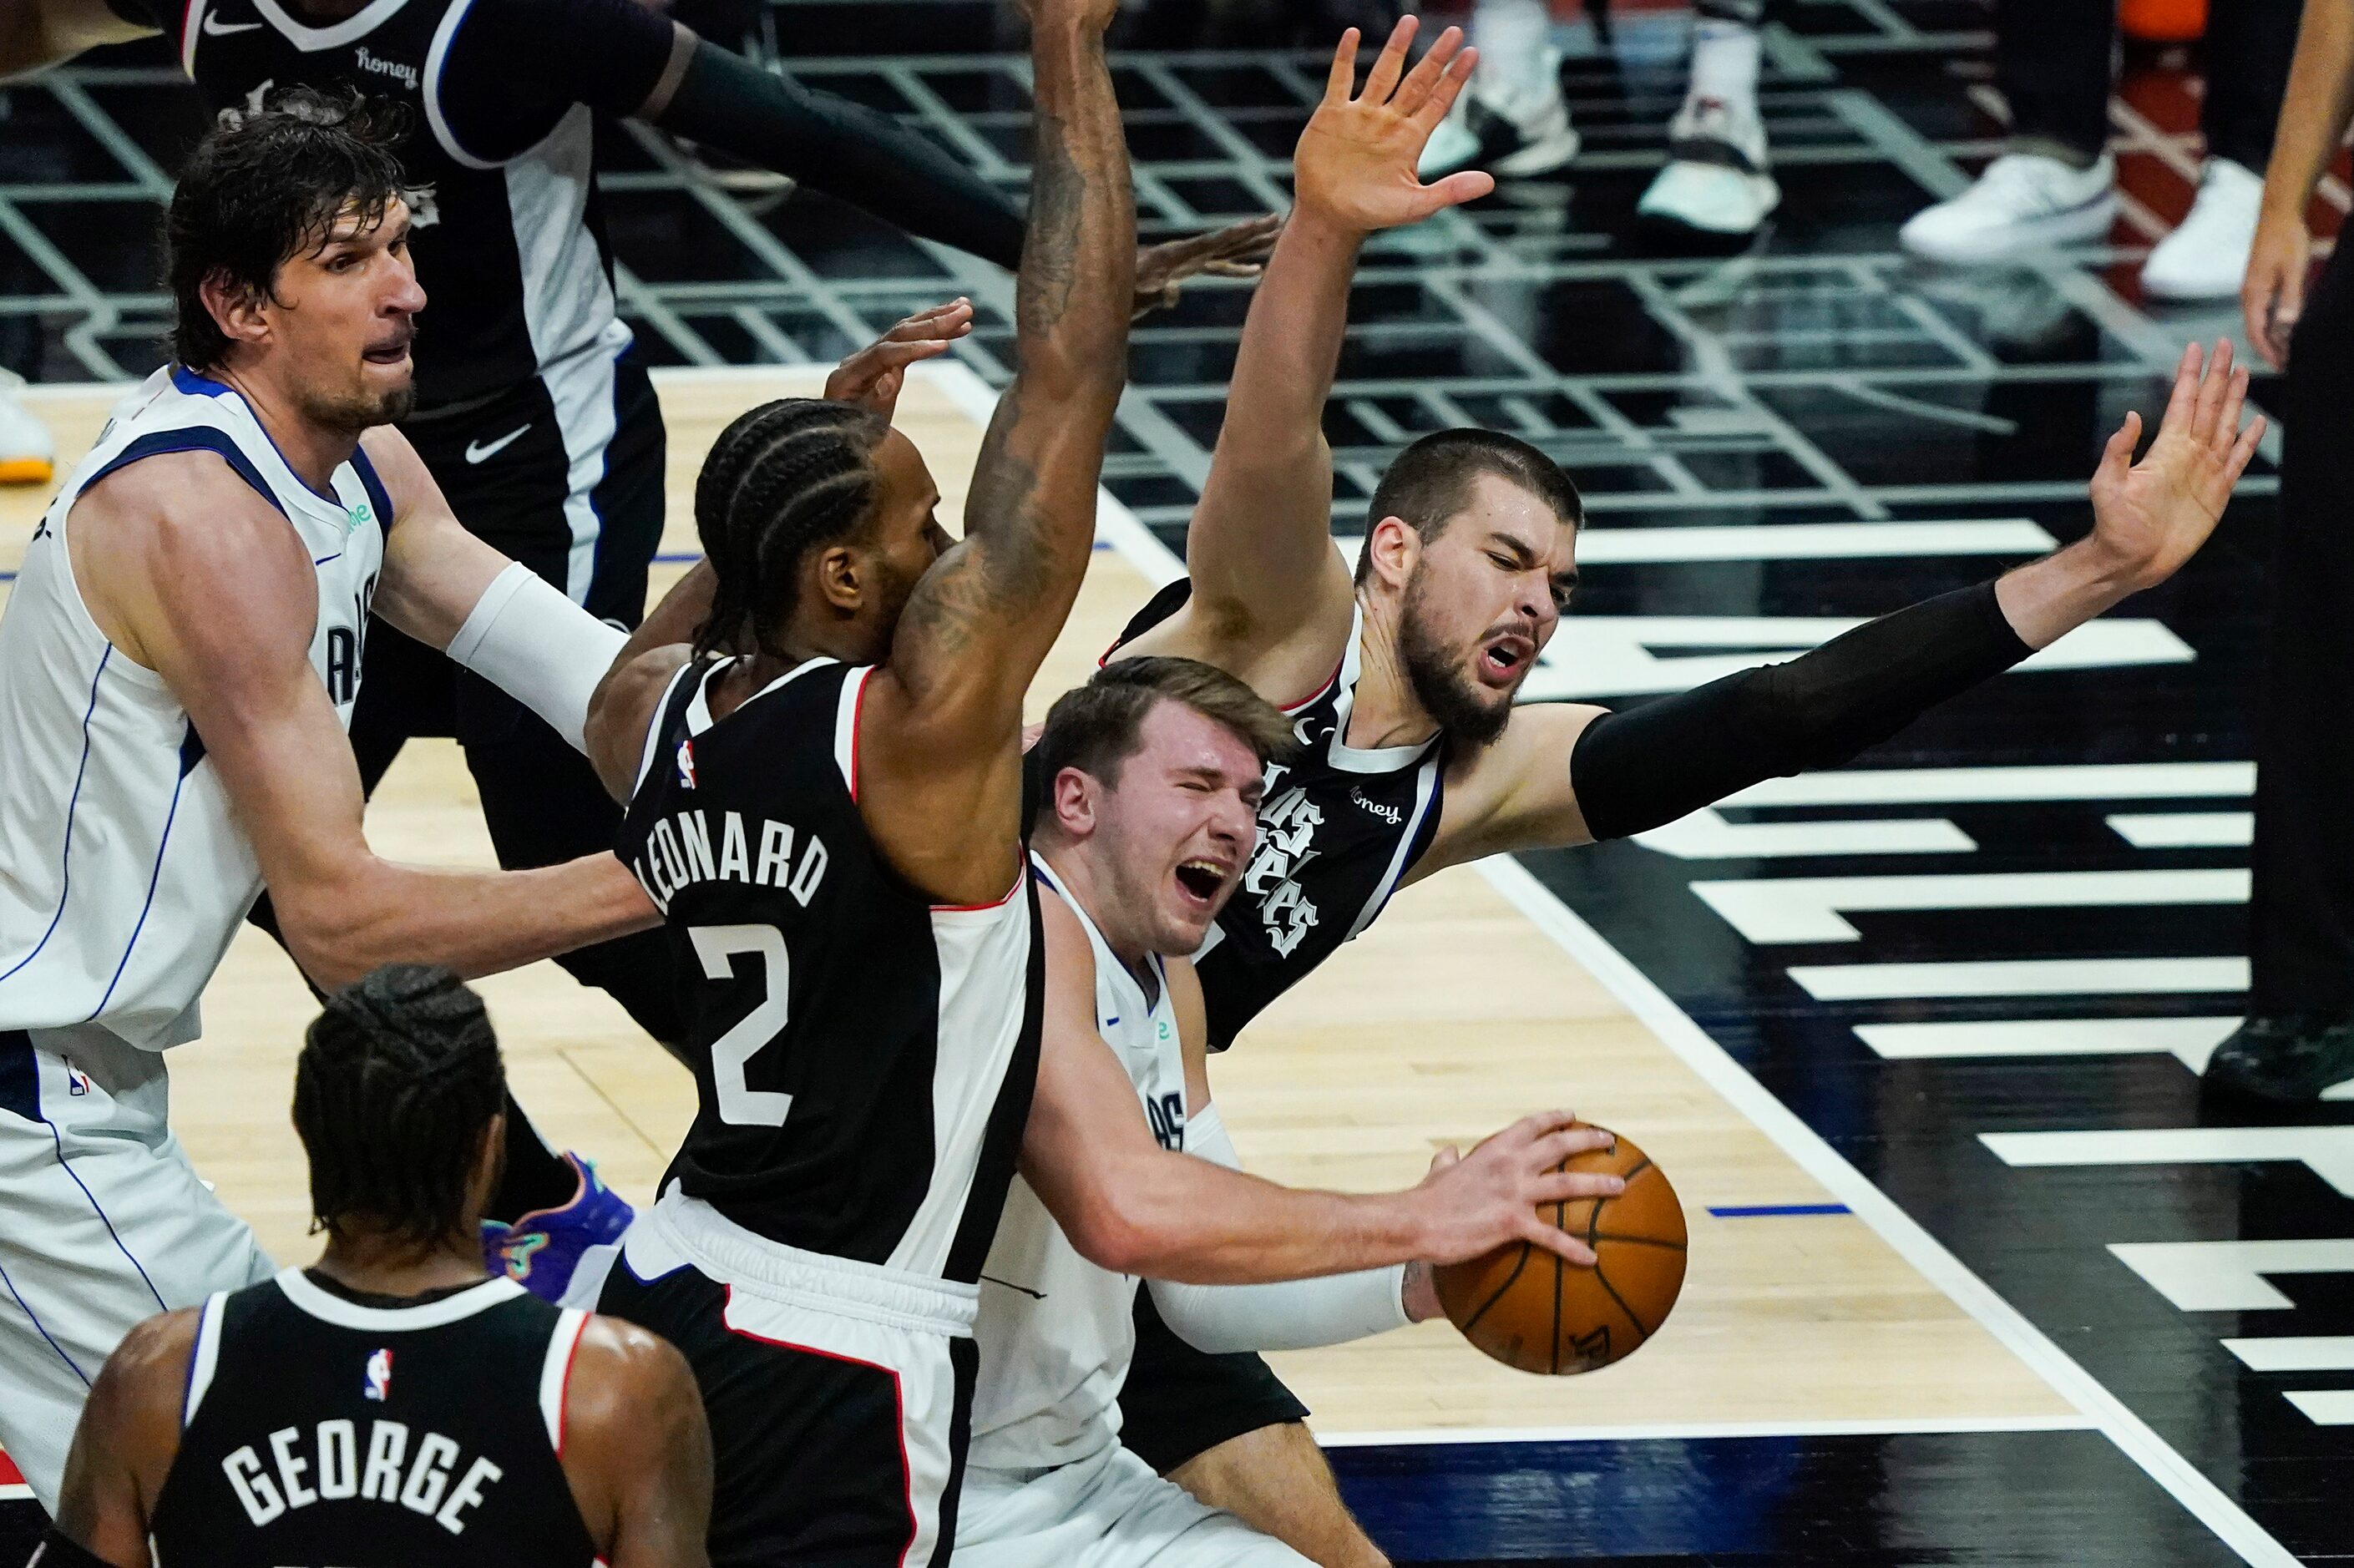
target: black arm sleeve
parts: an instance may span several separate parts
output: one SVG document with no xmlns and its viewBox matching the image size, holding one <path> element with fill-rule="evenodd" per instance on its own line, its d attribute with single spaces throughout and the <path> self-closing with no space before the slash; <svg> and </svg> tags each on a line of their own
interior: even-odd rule
<svg viewBox="0 0 2354 1568">
<path fill-rule="evenodd" d="M 878 111 L 779 78 L 706 41 L 699 43 L 660 123 L 663 128 L 760 164 L 852 204 L 916 236 L 937 240 L 1013 270 L 1019 262 L 1024 229 L 1023 214 L 1010 199 L 928 139 Z"/>
<path fill-rule="evenodd" d="M 1579 736 L 1570 760 L 1571 780 L 1588 829 L 1596 840 L 1617 839 L 1658 827 L 1765 779 L 1832 766 L 1892 736 L 1926 710 L 2011 667 L 2032 652 L 2004 619 L 1991 581 L 1929 599 L 1858 627 L 1797 659 L 1748 671 L 1596 719 Z"/>
</svg>

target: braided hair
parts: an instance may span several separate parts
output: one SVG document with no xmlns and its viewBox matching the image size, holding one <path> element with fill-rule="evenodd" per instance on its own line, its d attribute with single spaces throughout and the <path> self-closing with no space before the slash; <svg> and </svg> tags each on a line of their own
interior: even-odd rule
<svg viewBox="0 0 2354 1568">
<path fill-rule="evenodd" d="M 315 1232 L 360 1218 L 402 1240 L 426 1245 L 463 1234 L 467 1191 L 489 1122 L 506 1104 L 505 1080 L 497 1043 L 481 1001 L 451 970 L 437 966 L 393 963 L 334 993 L 309 1029 L 296 1068 L 293 1122 L 309 1158 Z"/>
<path fill-rule="evenodd" d="M 874 511 L 880 487 L 872 454 L 889 427 L 884 419 L 854 405 L 823 399 L 787 398 L 763 404 L 737 418 L 714 442 L 697 479 L 695 507 L 700 542 L 717 578 L 713 608 L 694 645 L 698 657 L 721 650 L 754 650 L 782 657 L 771 636 L 793 610 L 799 568 L 809 549 L 841 538 L 863 524 Z"/>
</svg>

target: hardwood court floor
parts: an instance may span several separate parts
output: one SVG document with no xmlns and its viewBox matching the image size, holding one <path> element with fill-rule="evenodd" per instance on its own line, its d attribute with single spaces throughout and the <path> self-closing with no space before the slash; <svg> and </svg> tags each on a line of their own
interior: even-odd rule
<svg viewBox="0 0 2354 1568">
<path fill-rule="evenodd" d="M 1838 1206 L 1816 1181 L 1476 870 L 1464 867 L 1408 890 L 1364 937 L 1267 1014 L 1213 1071 L 1235 1140 L 1254 1170 L 1276 1179 L 1356 1189 L 1411 1182 L 1440 1143 L 1467 1143 L 1528 1110 L 1563 1105 L 1635 1137 L 1673 1177 L 1691 1220 L 1691 1272 L 1680 1309 L 1653 1344 L 1624 1364 L 1569 1382 L 1530 1377 L 1489 1363 L 1440 1322 L 1350 1347 L 1276 1357 L 1328 1436 L 1447 1428 L 1694 1429 L 1733 1425 L 1827 1430 L 2083 1425 L 2073 1405 L 1851 1213 L 1717 1216 L 1711 1210 Z M 303 1164 L 286 1117 L 292 1056 L 313 1006 L 292 965 L 266 937 L 240 935 L 206 996 L 206 1037 L 175 1052 L 174 1122 L 199 1168 L 281 1259 L 309 1255 Z M 606 998 L 546 964 L 483 981 L 519 1096 L 549 1137 L 593 1155 L 618 1189 L 646 1200 L 692 1111 L 692 1081 Z M 370 840 L 385 855 L 422 863 L 492 864 L 467 774 L 452 743 L 414 742 L 384 781 L 367 819 Z M 817 388 L 812 371 L 657 373 L 671 439 L 668 557 L 692 556 L 692 481 L 702 454 L 725 421 L 760 398 Z M 1148 590 L 1147 577 L 1121 553 L 1100 547 L 1080 603 L 1034 693 L 1034 710 L 1079 679 Z M 980 433 L 970 384 L 954 374 L 917 378 L 903 398 L 898 419 L 933 464 L 953 526 Z M 92 440 L 111 393 L 60 389 L 36 395 L 69 451 Z M 16 567 L 40 502 L 23 492 L 0 493 L 0 570 Z M 673 558 L 656 569 L 658 593 L 684 569 Z"/>
</svg>

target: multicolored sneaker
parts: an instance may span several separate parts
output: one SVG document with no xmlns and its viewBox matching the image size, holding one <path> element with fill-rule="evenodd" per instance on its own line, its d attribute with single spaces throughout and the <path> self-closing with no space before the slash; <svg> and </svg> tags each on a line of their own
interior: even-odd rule
<svg viewBox="0 0 2354 1568">
<path fill-rule="evenodd" d="M 535 1295 L 552 1303 L 560 1302 L 584 1254 L 592 1246 L 617 1241 L 634 1217 L 634 1207 L 599 1180 L 592 1163 L 574 1152 L 562 1155 L 579 1177 L 575 1194 L 564 1206 L 528 1213 L 511 1224 L 486 1220 L 482 1226 L 486 1270 L 515 1280 Z"/>
</svg>

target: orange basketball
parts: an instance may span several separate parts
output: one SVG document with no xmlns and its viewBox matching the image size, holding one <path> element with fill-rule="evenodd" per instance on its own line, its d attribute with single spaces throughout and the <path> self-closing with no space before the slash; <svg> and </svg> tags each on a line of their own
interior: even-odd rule
<svg viewBox="0 0 2354 1568">
<path fill-rule="evenodd" d="M 1557 1169 L 1624 1177 L 1627 1189 L 1616 1198 L 1577 1200 L 1552 1205 L 1552 1222 L 1583 1240 L 1597 1254 L 1597 1266 L 1579 1268 L 1527 1243 L 1514 1243 L 1483 1256 L 1434 1270 L 1435 1289 L 1447 1316 L 1470 1342 L 1497 1361 L 1527 1372 L 1564 1375 L 1596 1370 L 1628 1356 L 1659 1330 L 1678 1298 L 1687 1266 L 1687 1227 L 1680 1201 L 1661 1170 L 1623 1136 L 1609 1149 L 1573 1156 Z"/>
</svg>

